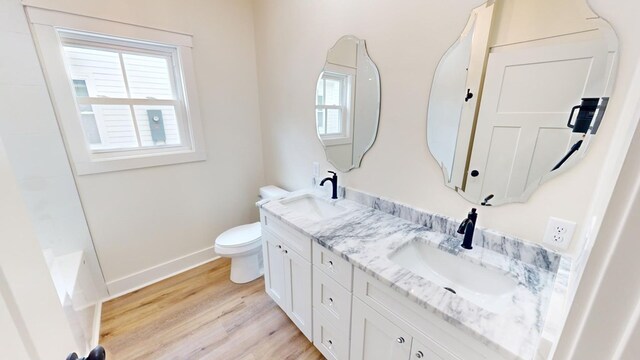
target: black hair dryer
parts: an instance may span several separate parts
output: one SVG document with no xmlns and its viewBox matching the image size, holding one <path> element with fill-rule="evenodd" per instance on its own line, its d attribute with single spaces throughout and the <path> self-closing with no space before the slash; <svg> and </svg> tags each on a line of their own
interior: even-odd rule
<svg viewBox="0 0 640 360">
<path fill-rule="evenodd" d="M 582 98 L 581 104 L 573 107 L 571 111 L 567 125 L 568 127 L 573 129 L 572 132 L 585 134 L 590 129 L 592 121 L 598 108 L 598 106 L 600 99 L 598 98 Z M 571 123 L 576 110 L 579 110 L 574 123 Z"/>
</svg>

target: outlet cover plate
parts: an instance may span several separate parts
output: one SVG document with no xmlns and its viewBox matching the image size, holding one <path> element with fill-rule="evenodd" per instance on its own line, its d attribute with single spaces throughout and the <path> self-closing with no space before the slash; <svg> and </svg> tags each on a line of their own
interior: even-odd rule
<svg viewBox="0 0 640 360">
<path fill-rule="evenodd" d="M 548 222 L 543 241 L 548 244 L 561 249 L 566 249 L 568 248 L 574 233 L 576 225 L 577 223 L 566 220 L 554 217 L 550 217 Z"/>
</svg>

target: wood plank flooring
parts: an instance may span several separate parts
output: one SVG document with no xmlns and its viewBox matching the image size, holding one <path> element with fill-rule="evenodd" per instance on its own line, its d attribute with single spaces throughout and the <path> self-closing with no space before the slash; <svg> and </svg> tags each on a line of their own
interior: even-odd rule
<svg viewBox="0 0 640 360">
<path fill-rule="evenodd" d="M 229 281 L 230 263 L 229 259 L 219 259 L 186 272 L 110 301 L 103 304 L 100 343 L 107 351 L 107 360 L 160 359 L 222 359 L 226 360 L 297 359 L 325 359 L 265 292 L 263 278 L 241 285 Z"/>
</svg>

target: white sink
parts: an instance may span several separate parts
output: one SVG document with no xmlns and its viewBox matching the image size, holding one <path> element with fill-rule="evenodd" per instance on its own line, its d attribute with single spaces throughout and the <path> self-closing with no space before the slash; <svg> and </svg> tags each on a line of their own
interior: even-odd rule
<svg viewBox="0 0 640 360">
<path fill-rule="evenodd" d="M 318 221 L 334 217 L 343 213 L 347 210 L 343 207 L 309 194 L 305 194 L 297 197 L 281 200 L 280 203 L 288 208 L 313 221 Z"/>
<path fill-rule="evenodd" d="M 414 241 L 388 256 L 391 261 L 412 272 L 438 285 L 455 291 L 456 295 L 460 296 L 485 309 L 495 313 L 501 312 L 509 306 L 518 283 L 510 274 L 495 268 L 482 266 L 446 252 L 426 243 Z"/>
</svg>

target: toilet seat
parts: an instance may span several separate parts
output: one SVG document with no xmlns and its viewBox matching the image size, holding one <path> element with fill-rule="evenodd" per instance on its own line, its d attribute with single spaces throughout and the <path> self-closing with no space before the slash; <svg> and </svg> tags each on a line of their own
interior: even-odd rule
<svg viewBox="0 0 640 360">
<path fill-rule="evenodd" d="M 259 222 L 249 224 L 241 225 L 228 230 L 219 235 L 215 242 L 216 251 L 220 254 L 237 254 L 252 250 L 261 246 L 261 227 Z"/>
<path fill-rule="evenodd" d="M 245 246 L 261 239 L 261 229 L 260 222 L 256 222 L 251 224 L 241 225 L 227 230 L 218 236 L 215 242 L 218 246 L 231 248 Z"/>
</svg>

